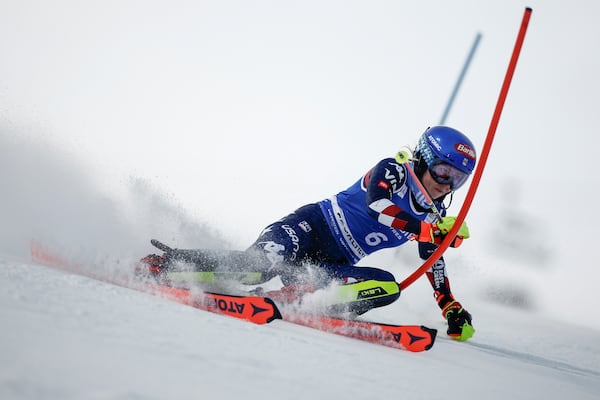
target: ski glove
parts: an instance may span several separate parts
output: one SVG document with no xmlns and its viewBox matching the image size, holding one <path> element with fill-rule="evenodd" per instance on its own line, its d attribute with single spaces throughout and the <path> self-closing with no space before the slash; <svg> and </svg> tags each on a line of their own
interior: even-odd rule
<svg viewBox="0 0 600 400">
<path fill-rule="evenodd" d="M 465 341 L 472 337 L 475 331 L 475 330 L 471 324 L 472 320 L 471 314 L 463 308 L 461 304 L 457 301 L 452 301 L 442 309 L 442 314 L 448 323 L 448 327 L 447 334 L 452 338 L 459 341 Z"/>
<path fill-rule="evenodd" d="M 442 217 L 440 222 L 432 223 L 421 222 L 421 232 L 415 238 L 420 242 L 427 242 L 434 243 L 439 245 L 443 239 L 450 231 L 454 225 L 456 217 Z M 463 222 L 456 236 L 451 245 L 451 247 L 459 247 L 463 240 L 469 238 L 470 236 L 469 230 L 466 222 Z"/>
</svg>

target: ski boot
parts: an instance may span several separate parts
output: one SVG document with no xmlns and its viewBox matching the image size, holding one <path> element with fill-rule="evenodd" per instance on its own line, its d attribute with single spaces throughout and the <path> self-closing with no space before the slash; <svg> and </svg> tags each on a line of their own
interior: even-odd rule
<svg viewBox="0 0 600 400">
<path fill-rule="evenodd" d="M 168 258 L 164 255 L 160 256 L 155 254 L 151 254 L 144 257 L 136 264 L 134 271 L 135 276 L 141 278 L 152 278 L 158 281 L 165 279 L 168 268 Z"/>
<path fill-rule="evenodd" d="M 355 280 L 351 278 L 345 280 L 339 284 L 334 284 L 325 289 L 322 295 L 313 299 L 318 307 L 323 308 L 326 314 L 334 316 L 348 314 L 352 316 L 358 316 L 367 312 L 372 309 L 388 305 L 397 300 L 400 296 L 400 289 L 398 284 L 394 281 L 364 280 Z"/>
</svg>

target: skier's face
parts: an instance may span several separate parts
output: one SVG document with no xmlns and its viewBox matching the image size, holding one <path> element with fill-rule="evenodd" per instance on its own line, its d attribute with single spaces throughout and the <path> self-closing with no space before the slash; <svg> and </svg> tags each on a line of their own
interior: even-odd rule
<svg viewBox="0 0 600 400">
<path fill-rule="evenodd" d="M 432 199 L 437 199 L 451 192 L 451 184 L 442 184 L 435 181 L 428 170 L 426 170 L 422 177 L 422 181 L 423 185 Z"/>
</svg>

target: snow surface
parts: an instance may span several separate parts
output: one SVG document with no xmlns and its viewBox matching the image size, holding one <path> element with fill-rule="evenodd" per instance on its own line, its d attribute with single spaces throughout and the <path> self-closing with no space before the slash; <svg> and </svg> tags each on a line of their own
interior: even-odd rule
<svg viewBox="0 0 600 400">
<path fill-rule="evenodd" d="M 600 392 L 600 335 L 598 331 L 555 322 L 502 306 L 479 303 L 475 315 L 476 336 L 465 344 L 445 338 L 442 320 L 414 310 L 403 310 L 400 301 L 386 308 L 386 312 L 373 310 L 366 316 L 384 318 L 394 315 L 397 323 L 420 323 L 440 329 L 438 340 L 429 352 L 413 353 L 362 342 L 278 321 L 262 326 L 198 310 L 157 297 L 41 266 L 4 259 L 0 263 L 0 317 L 3 327 L 0 331 L 0 399 L 154 399 L 199 398 L 229 399 L 384 398 L 427 399 L 460 397 L 493 399 L 598 399 Z"/>
</svg>

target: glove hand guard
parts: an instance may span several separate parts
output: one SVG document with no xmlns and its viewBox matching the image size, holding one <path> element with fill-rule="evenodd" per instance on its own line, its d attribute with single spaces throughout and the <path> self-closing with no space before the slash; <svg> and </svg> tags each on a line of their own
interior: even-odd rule
<svg viewBox="0 0 600 400">
<path fill-rule="evenodd" d="M 453 227 L 456 220 L 456 217 L 449 216 L 451 217 L 442 217 L 442 220 L 436 224 L 432 225 L 434 232 L 437 228 L 442 235 L 448 234 Z M 457 236 L 466 239 L 470 237 L 469 229 L 468 228 L 466 222 L 463 222 L 459 230 L 458 231 Z"/>
<path fill-rule="evenodd" d="M 464 309 L 458 301 L 452 301 L 442 309 L 442 314 L 448 323 L 448 327 L 447 334 L 452 338 L 459 341 L 465 341 L 472 337 L 475 331 L 472 325 L 472 317 L 470 313 Z"/>
<path fill-rule="evenodd" d="M 418 242 L 425 242 L 434 243 L 439 245 L 443 239 L 450 231 L 454 225 L 456 217 L 442 217 L 440 222 L 432 223 L 421 222 L 421 230 L 420 234 L 415 236 Z M 469 238 L 470 236 L 469 230 L 466 222 L 463 222 L 456 236 L 451 245 L 451 247 L 459 247 L 463 240 Z"/>
</svg>

